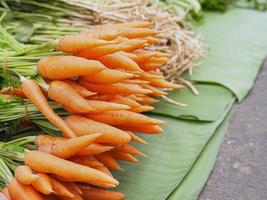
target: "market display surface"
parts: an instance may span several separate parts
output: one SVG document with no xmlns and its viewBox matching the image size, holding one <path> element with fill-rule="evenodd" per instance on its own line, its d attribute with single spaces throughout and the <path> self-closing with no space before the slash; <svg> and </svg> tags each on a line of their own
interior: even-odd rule
<svg viewBox="0 0 267 200">
<path fill-rule="evenodd" d="M 267 52 L 267 14 L 258 10 L 232 7 L 215 7 L 229 10 L 224 13 L 205 12 L 204 22 L 196 25 L 192 28 L 191 22 L 203 17 L 200 5 L 197 1 L 168 1 L 164 2 L 124 1 L 71 1 L 58 0 L 48 3 L 31 0 L 14 1 L 6 0 L 0 5 L 3 12 L 0 30 L 1 59 L 0 134 L 0 184 L 3 198 L 13 200 L 70 199 L 101 200 L 118 200 L 122 199 L 139 200 L 162 200 L 167 199 L 180 200 L 192 200 L 197 198 L 213 167 L 222 138 L 231 118 L 235 104 L 245 98 L 253 84 L 263 59 Z M 203 7 L 210 5 L 207 1 L 203 1 Z"/>
</svg>

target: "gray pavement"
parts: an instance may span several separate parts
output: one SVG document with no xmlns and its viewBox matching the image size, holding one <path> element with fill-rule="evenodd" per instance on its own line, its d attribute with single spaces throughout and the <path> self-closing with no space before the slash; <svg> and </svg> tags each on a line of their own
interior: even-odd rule
<svg viewBox="0 0 267 200">
<path fill-rule="evenodd" d="M 223 143 L 221 147 L 215 168 L 210 177 L 199 198 L 199 200 L 267 200 L 267 59 L 265 62 L 253 88 L 253 89 L 243 102 L 235 107 L 235 112 L 225 136 Z"/>
</svg>

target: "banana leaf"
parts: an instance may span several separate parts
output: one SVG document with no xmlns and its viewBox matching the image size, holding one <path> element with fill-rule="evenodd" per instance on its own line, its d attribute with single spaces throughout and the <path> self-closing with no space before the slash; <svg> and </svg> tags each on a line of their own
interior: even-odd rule
<svg viewBox="0 0 267 200">
<path fill-rule="evenodd" d="M 220 118 L 220 117 L 225 111 L 233 98 L 233 93 L 226 88 L 222 86 L 213 84 L 197 84 L 196 87 L 200 94 L 200 95 L 196 96 L 187 88 L 183 89 L 179 92 L 175 91 L 170 92 L 168 97 L 176 101 L 185 103 L 188 105 L 185 107 L 177 106 L 162 99 L 161 102 L 157 103 L 152 113 L 165 115 L 182 119 L 204 121 L 215 121 Z"/>
<path fill-rule="evenodd" d="M 187 174 L 179 185 L 169 196 L 166 200 L 197 200 L 198 196 L 201 191 L 203 186 L 207 180 L 211 171 L 215 164 L 220 145 L 223 139 L 226 130 L 228 126 L 233 113 L 234 109 L 232 109 L 221 124 L 216 130 L 206 146 L 202 151 L 198 158 L 195 162 L 193 166 Z"/>
<path fill-rule="evenodd" d="M 120 185 L 118 189 L 126 194 L 128 200 L 134 200 L 138 199 L 147 200 L 163 200 L 167 198 L 173 190 L 177 187 L 194 163 L 216 129 L 221 123 L 234 103 L 235 99 L 234 97 L 228 107 L 218 120 L 211 122 L 201 122 L 182 120 L 165 116 L 151 115 L 165 121 L 166 121 L 165 130 L 163 134 L 151 136 L 152 135 L 144 135 L 143 138 L 150 144 L 146 145 L 136 145 L 136 147 L 148 155 L 149 158 L 140 159 L 140 163 L 137 164 L 139 165 L 122 163 L 122 167 L 124 168 L 124 172 L 116 172 L 114 176 L 120 180 Z"/>
<path fill-rule="evenodd" d="M 208 83 L 215 83 L 220 84 L 228 88 L 235 94 L 239 101 L 242 101 L 251 88 L 260 68 L 262 61 L 267 54 L 267 13 L 254 10 L 230 8 L 229 11 L 223 14 L 207 12 L 204 25 L 198 28 L 199 31 L 203 32 L 210 51 L 209 54 L 201 66 L 196 69 L 190 79 L 194 81 Z"/>
</svg>

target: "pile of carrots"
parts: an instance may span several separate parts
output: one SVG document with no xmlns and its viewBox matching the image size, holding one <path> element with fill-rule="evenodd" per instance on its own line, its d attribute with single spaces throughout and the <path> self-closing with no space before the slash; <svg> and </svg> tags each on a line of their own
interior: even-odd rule
<svg viewBox="0 0 267 200">
<path fill-rule="evenodd" d="M 36 200 L 47 199 L 78 200 L 82 199 L 89 200 L 120 200 L 125 198 L 123 193 L 106 190 L 106 188 L 114 188 L 120 184 L 112 175 L 110 170 L 123 170 L 117 160 L 121 160 L 134 163 L 138 162 L 135 156 L 147 156 L 129 143 L 134 142 L 146 144 L 146 142 L 135 133 L 156 134 L 162 132 L 160 125 L 165 124 L 163 121 L 146 116 L 140 113 L 152 110 L 152 104 L 159 102 L 155 98 L 165 95 L 172 89 L 179 89 L 183 86 L 165 81 L 163 75 L 157 70 L 168 61 L 169 54 L 145 50 L 148 45 L 152 45 L 158 41 L 157 36 L 159 32 L 150 28 L 151 24 L 147 22 L 132 22 L 128 23 L 95 26 L 76 35 L 67 35 L 59 39 L 56 50 L 64 52 L 64 55 L 41 58 L 37 64 L 38 74 L 43 77 L 49 86 L 45 89 L 41 88 L 35 80 L 25 79 L 21 86 L 21 94 L 32 102 L 48 120 L 62 131 L 63 137 L 57 137 L 46 135 L 40 135 L 36 137 L 35 144 L 38 150 L 27 152 L 24 159 L 24 165 L 20 166 L 15 169 L 14 177 L 3 191 L 7 199 L 16 200 Z M 47 99 L 53 100 L 64 107 L 63 108 L 71 114 L 64 119 L 57 115 L 49 105 Z"/>
</svg>

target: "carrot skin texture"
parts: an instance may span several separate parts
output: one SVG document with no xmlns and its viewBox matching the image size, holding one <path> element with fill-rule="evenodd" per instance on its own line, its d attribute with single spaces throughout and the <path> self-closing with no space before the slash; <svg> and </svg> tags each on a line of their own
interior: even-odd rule
<svg viewBox="0 0 267 200">
<path fill-rule="evenodd" d="M 116 159 L 130 162 L 135 163 L 139 162 L 136 158 L 131 155 L 132 154 L 117 151 L 116 152 L 112 152 L 112 156 Z"/>
<path fill-rule="evenodd" d="M 74 156 L 80 151 L 85 148 L 102 135 L 100 134 L 90 134 L 92 135 L 87 135 L 74 138 L 59 143 L 54 145 L 52 149 L 52 154 L 60 158 L 67 159 L 73 156 Z"/>
<path fill-rule="evenodd" d="M 74 196 L 73 198 L 61 196 L 58 196 L 58 199 L 61 200 L 82 200 L 84 199 L 80 196 L 81 195 L 77 193 L 70 184 L 70 183 L 65 182 L 63 183 L 64 185 Z"/>
<path fill-rule="evenodd" d="M 38 176 L 39 178 L 35 180 L 32 184 L 33 188 L 41 193 L 45 195 L 48 195 L 52 193 L 53 191 L 51 182 L 49 176 L 45 174 L 39 173 L 38 172 Z"/>
<path fill-rule="evenodd" d="M 107 167 L 114 170 L 118 170 L 123 171 L 123 170 L 120 166 L 119 164 L 113 157 L 109 152 L 101 154 L 95 156 L 97 160 L 98 160 L 102 163 Z"/>
<path fill-rule="evenodd" d="M 79 136 L 96 133 L 102 133 L 102 137 L 101 135 L 96 142 L 102 143 L 115 144 L 122 144 L 129 143 L 131 139 L 131 137 L 125 132 L 113 127 L 106 124 L 94 121 L 87 118 L 83 116 L 75 115 L 69 115 L 65 120 L 65 121 L 77 134 Z"/>
<path fill-rule="evenodd" d="M 13 178 L 7 187 L 10 195 L 12 199 L 13 200 L 43 200 L 43 199 L 39 193 L 35 190 L 34 190 L 32 186 L 27 186 L 20 183 L 14 178 Z"/>
<path fill-rule="evenodd" d="M 65 80 L 64 82 L 70 85 L 71 85 L 71 86 L 77 93 L 83 97 L 87 97 L 92 96 L 98 94 L 94 92 L 92 92 L 88 90 L 87 89 L 76 82 L 68 80 Z"/>
<path fill-rule="evenodd" d="M 115 147 L 113 146 L 103 145 L 96 143 L 94 143 L 90 145 L 78 152 L 77 155 L 95 155 L 100 154 L 111 150 Z"/>
<path fill-rule="evenodd" d="M 22 87 L 23 92 L 28 99 L 39 109 L 41 113 L 43 113 L 48 120 L 53 124 L 59 128 L 67 137 L 76 137 L 76 135 L 74 131 L 64 122 L 64 120 L 59 117 L 52 109 L 49 105 L 47 101 L 38 84 L 33 80 L 27 80 L 23 82 Z"/>
<path fill-rule="evenodd" d="M 116 187 L 119 183 L 118 181 L 102 172 L 85 166 L 74 163 L 70 161 L 59 158 L 50 154 L 38 151 L 32 151 L 27 153 L 25 157 L 25 163 L 33 169 L 33 170 L 44 173 L 54 174 L 61 177 L 65 179 L 71 180 L 74 182 L 82 182 L 90 184 L 107 188 L 112 187 Z M 42 163 L 42 165 L 39 164 Z"/>
<path fill-rule="evenodd" d="M 73 198 L 74 196 L 64 185 L 55 179 L 51 177 L 50 178 L 50 179 L 54 193 L 56 194 L 54 195 L 66 197 Z"/>
<path fill-rule="evenodd" d="M 129 132 L 130 137 L 131 135 L 132 141 L 143 144 L 148 144 L 146 141 L 139 137 L 137 135 L 130 131 L 127 131 L 128 134 Z"/>
<path fill-rule="evenodd" d="M 126 153 L 133 155 L 145 157 L 147 157 L 146 155 L 134 147 L 128 144 L 124 145 L 120 146 L 122 147 L 117 148 L 118 150 L 118 151 Z"/>
<path fill-rule="evenodd" d="M 117 126 L 118 128 L 123 130 L 128 131 L 138 132 L 146 134 L 158 134 L 162 132 L 163 132 L 163 130 L 160 126 L 154 125 L 139 125 L 141 126 L 137 125 L 139 126 Z"/>
<path fill-rule="evenodd" d="M 105 69 L 105 66 L 98 61 L 93 60 L 89 60 L 84 58 L 73 56 L 51 56 L 49 57 L 43 58 L 39 60 L 37 66 L 39 76 L 40 75 L 44 78 L 50 79 L 53 80 L 61 80 L 75 77 L 84 75 L 88 75 L 93 74 L 99 72 L 104 69 Z"/>
<path fill-rule="evenodd" d="M 90 185 L 90 187 L 86 189 L 82 187 L 81 188 L 83 192 L 82 196 L 83 196 L 84 199 L 89 200 L 121 200 L 125 199 L 125 195 L 123 193 L 119 192 L 110 191 L 98 188 L 92 187 Z"/>
<path fill-rule="evenodd" d="M 14 174 L 15 172 L 15 178 L 21 183 L 25 185 L 30 185 L 36 180 L 40 177 L 37 176 L 39 175 L 33 174 L 32 170 L 28 166 L 22 165 L 17 167 L 16 168 Z"/>
</svg>

